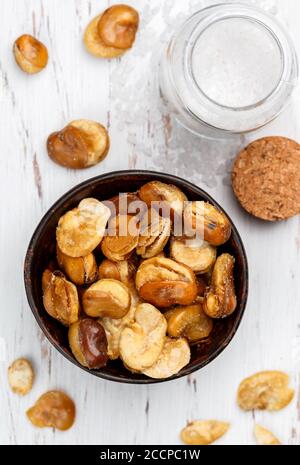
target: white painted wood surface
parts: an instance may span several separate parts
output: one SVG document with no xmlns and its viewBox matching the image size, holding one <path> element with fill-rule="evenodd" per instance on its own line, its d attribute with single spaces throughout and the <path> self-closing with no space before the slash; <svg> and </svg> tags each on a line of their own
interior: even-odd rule
<svg viewBox="0 0 300 465">
<path fill-rule="evenodd" d="M 82 44 L 82 34 L 87 22 L 110 3 L 104 0 L 1 0 L 0 23 L 0 190 L 1 207 L 0 228 L 0 377 L 0 444 L 179 444 L 179 432 L 187 420 L 215 418 L 232 422 L 231 430 L 219 442 L 225 444 L 254 444 L 253 426 L 256 421 L 269 428 L 286 444 L 300 444 L 300 219 L 296 218 L 284 223 L 271 225 L 256 221 L 241 210 L 234 199 L 228 181 L 231 160 L 248 139 L 242 138 L 235 142 L 209 142 L 194 138 L 176 125 L 167 114 L 161 114 L 156 90 L 157 62 L 165 40 L 175 26 L 189 13 L 210 2 L 198 0 L 129 0 L 141 13 L 141 27 L 134 49 L 118 61 L 100 61 L 87 54 Z M 36 324 L 26 300 L 23 284 L 23 259 L 29 239 L 40 218 L 57 198 L 77 183 L 101 173 L 124 168 L 142 168 L 173 173 L 191 180 L 210 192 L 231 214 L 242 236 L 248 253 L 250 269 L 250 294 L 247 310 L 238 334 L 228 348 L 213 363 L 189 378 L 149 387 L 117 384 L 97 379 L 72 365 L 51 347 Z M 102 164 L 86 171 L 74 172 L 58 167 L 47 158 L 45 143 L 48 134 L 76 118 L 95 119 L 109 126 L 112 144 L 109 155 Z M 290 373 L 296 393 L 293 403 L 283 411 L 276 413 L 242 413 L 235 404 L 236 389 L 241 378 L 263 369 L 282 369 Z M 77 406 L 77 419 L 73 429 L 64 433 L 33 428 L 26 419 L 25 411 L 43 391 L 60 387 L 73 397 Z M 34 33 L 49 47 L 50 61 L 46 70 L 35 76 L 26 76 L 16 66 L 11 50 L 13 42 L 21 33 Z M 20 356 L 30 357 L 36 370 L 36 380 L 32 392 L 24 399 L 12 394 L 7 386 L 6 372 L 9 362 Z M 286 23 L 300 53 L 299 0 L 255 1 L 270 10 Z M 264 130 L 264 134 L 281 134 L 300 140 L 300 94 L 298 90 L 293 104 L 272 127 Z"/>
</svg>

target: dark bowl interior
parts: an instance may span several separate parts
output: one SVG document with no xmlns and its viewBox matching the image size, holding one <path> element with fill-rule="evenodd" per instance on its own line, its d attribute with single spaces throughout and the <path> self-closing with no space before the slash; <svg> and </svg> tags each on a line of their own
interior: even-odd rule
<svg viewBox="0 0 300 465">
<path fill-rule="evenodd" d="M 110 361 L 106 367 L 99 370 L 89 370 L 78 363 L 73 356 L 69 347 L 66 328 L 48 315 L 43 306 L 41 283 L 42 273 L 48 265 L 51 258 L 55 259 L 55 232 L 59 218 L 68 210 L 76 206 L 83 198 L 94 197 L 100 200 L 105 200 L 122 192 L 134 192 L 142 185 L 152 180 L 157 180 L 178 186 L 187 196 L 189 200 L 205 200 L 222 209 L 208 194 L 198 187 L 180 178 L 171 175 L 147 171 L 133 171 L 114 172 L 102 175 L 84 182 L 71 190 L 59 199 L 45 215 L 36 229 L 29 245 L 25 260 L 25 267 L 24 272 L 27 297 L 32 311 L 39 325 L 46 336 L 56 349 L 74 364 L 96 376 L 114 381 L 139 384 L 160 382 L 165 380 L 155 380 L 139 374 L 134 374 L 125 369 L 120 360 Z M 235 282 L 238 306 L 233 315 L 226 319 L 216 321 L 211 335 L 205 342 L 192 346 L 191 362 L 175 376 L 167 380 L 185 376 L 205 366 L 220 354 L 231 341 L 237 330 L 244 312 L 247 299 L 248 287 L 248 272 L 246 255 L 242 242 L 235 226 L 232 223 L 232 235 L 230 239 L 224 246 L 219 248 L 219 253 L 226 251 L 236 257 L 235 275 Z"/>
</svg>

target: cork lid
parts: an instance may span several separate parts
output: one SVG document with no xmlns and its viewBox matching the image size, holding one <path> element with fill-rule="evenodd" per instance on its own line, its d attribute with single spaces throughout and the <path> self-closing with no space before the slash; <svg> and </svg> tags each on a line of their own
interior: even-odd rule
<svg viewBox="0 0 300 465">
<path fill-rule="evenodd" d="M 232 184 L 235 195 L 245 210 L 249 213 L 264 220 L 271 221 L 278 221 L 287 219 L 300 213 L 300 145 L 296 142 L 290 139 L 283 137 L 265 137 L 252 143 L 239 153 L 235 161 L 232 173 Z"/>
</svg>

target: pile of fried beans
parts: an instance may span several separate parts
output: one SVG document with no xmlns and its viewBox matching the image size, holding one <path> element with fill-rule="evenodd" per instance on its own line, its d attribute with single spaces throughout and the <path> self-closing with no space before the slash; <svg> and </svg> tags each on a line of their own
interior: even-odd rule
<svg viewBox="0 0 300 465">
<path fill-rule="evenodd" d="M 42 284 L 44 306 L 49 315 L 68 328 L 69 345 L 75 358 L 82 365 L 91 369 L 99 369 L 105 366 L 109 360 L 121 359 L 128 370 L 157 379 L 169 378 L 177 373 L 190 362 L 190 346 L 208 338 L 213 328 L 214 320 L 227 317 L 233 313 L 237 305 L 234 284 L 234 257 L 226 253 L 218 255 L 218 247 L 229 240 L 231 233 L 231 224 L 225 214 L 209 203 L 202 201 L 189 201 L 184 193 L 176 186 L 156 181 L 152 181 L 142 186 L 136 193 L 120 194 L 107 201 L 100 201 L 94 198 L 84 198 L 77 207 L 65 213 L 58 222 L 56 233 L 56 261 L 43 271 Z"/>
</svg>

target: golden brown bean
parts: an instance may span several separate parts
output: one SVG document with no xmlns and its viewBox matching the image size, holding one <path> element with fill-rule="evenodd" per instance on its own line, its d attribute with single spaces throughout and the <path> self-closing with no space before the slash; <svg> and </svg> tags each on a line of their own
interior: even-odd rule
<svg viewBox="0 0 300 465">
<path fill-rule="evenodd" d="M 132 47 L 134 42 L 139 23 L 139 16 L 137 11 L 128 5 L 121 4 L 117 5 L 114 5 L 103 12 L 97 24 L 98 34 L 106 46 L 113 47 L 126 50 Z"/>
<path fill-rule="evenodd" d="M 98 369 L 105 366 L 108 360 L 107 347 L 107 340 L 104 328 L 99 322 L 89 318 L 84 318 L 70 326 L 68 335 L 69 339 L 69 343 L 73 354 L 78 362 L 82 365 L 91 369 Z"/>
<path fill-rule="evenodd" d="M 52 272 L 48 269 L 44 271 L 42 279 L 43 297 L 43 301 L 45 309 L 50 316 L 60 321 L 63 325 L 68 326 L 77 321 L 79 316 L 79 300 L 76 286 L 72 283 L 66 280 L 65 276 L 59 271 Z"/>
<path fill-rule="evenodd" d="M 48 60 L 48 53 L 47 49 L 44 44 L 31 35 L 26 34 L 21 36 L 15 41 L 13 49 L 14 53 L 15 59 L 19 67 L 25 72 L 29 74 L 33 74 L 39 72 L 47 66 Z"/>
<path fill-rule="evenodd" d="M 8 378 L 9 384 L 13 392 L 20 395 L 26 395 L 31 389 L 33 384 L 34 378 L 34 373 L 33 368 L 31 364 L 26 358 L 21 358 L 16 360 L 12 363 L 8 369 Z"/>
<path fill-rule="evenodd" d="M 177 187 L 173 185 L 163 183 L 159 181 L 151 181 L 140 188 L 138 192 L 139 197 L 147 204 L 149 208 L 156 208 L 161 210 L 162 215 L 168 218 L 174 218 L 174 214 L 181 216 L 184 208 L 184 204 L 187 200 L 186 195 Z M 155 201 L 155 204 L 151 203 Z"/>
<path fill-rule="evenodd" d="M 275 437 L 273 433 L 265 428 L 257 424 L 256 424 L 254 428 L 254 434 L 258 444 L 261 445 L 279 445 L 281 444 L 279 440 Z"/>
<path fill-rule="evenodd" d="M 136 307 L 136 304 L 132 301 L 135 299 L 131 296 L 132 303 L 130 309 L 124 317 L 120 319 L 115 319 L 107 317 L 100 318 L 98 321 L 103 327 L 105 331 L 108 345 L 107 352 L 109 359 L 114 360 L 120 358 L 120 340 L 121 334 L 124 328 L 133 324 Z"/>
<path fill-rule="evenodd" d="M 95 165 L 104 159 L 108 152 L 110 145 L 109 137 L 106 129 L 100 124 L 96 122 L 88 120 L 77 120 L 72 122 L 62 130 L 51 134 L 48 138 L 47 143 L 47 149 L 49 157 L 58 164 L 65 167 L 75 169 L 83 169 Z"/>
<path fill-rule="evenodd" d="M 167 332 L 170 337 L 186 337 L 191 343 L 201 341 L 209 336 L 213 328 L 213 321 L 204 313 L 201 303 L 189 306 L 183 307 L 178 307 L 167 311 L 164 315 L 167 320 L 168 324 Z"/>
<path fill-rule="evenodd" d="M 191 236 L 196 235 L 214 246 L 220 246 L 229 240 L 231 233 L 231 224 L 225 214 L 209 203 L 202 201 L 194 201 L 187 204 L 184 209 L 184 222 L 187 235 Z"/>
<path fill-rule="evenodd" d="M 141 225 L 142 223 L 138 244 L 136 250 L 137 254 L 142 256 L 142 258 L 151 258 L 156 256 L 162 252 L 169 239 L 171 230 L 171 223 L 170 219 L 159 216 L 155 210 L 149 209 L 141 220 Z"/>
<path fill-rule="evenodd" d="M 81 201 L 77 208 L 69 211 L 59 219 L 56 236 L 58 246 L 63 253 L 71 257 L 75 258 L 89 255 L 100 243 L 104 235 L 106 227 L 110 214 L 110 210 L 102 203 L 95 199 L 89 198 Z"/>
<path fill-rule="evenodd" d="M 97 264 L 93 252 L 84 257 L 80 257 L 74 258 L 68 256 L 61 251 L 57 245 L 57 261 L 61 269 L 73 283 L 79 286 L 86 284 L 90 284 L 97 280 L 98 275 Z"/>
<path fill-rule="evenodd" d="M 112 279 L 102 279 L 92 285 L 84 292 L 82 301 L 84 312 L 91 317 L 104 317 L 104 316 L 117 319 L 123 318 L 129 310 L 131 302 L 131 296 L 127 287 L 122 282 Z"/>
<path fill-rule="evenodd" d="M 121 215 L 114 217 L 109 221 L 108 234 L 104 238 L 101 244 L 101 248 L 104 256 L 113 261 L 123 261 L 128 259 L 138 244 L 139 235 L 138 226 L 135 227 L 136 222 L 134 217 L 127 215 Z"/>
<path fill-rule="evenodd" d="M 199 240 L 172 238 L 170 246 L 170 254 L 173 259 L 188 266 L 196 273 L 204 273 L 208 272 L 215 262 L 217 253 L 216 247 L 213 246 L 203 240 Z"/>
<path fill-rule="evenodd" d="M 63 431 L 69 429 L 73 425 L 75 418 L 75 405 L 71 398 L 61 391 L 49 391 L 42 395 L 33 406 L 26 413 L 28 418 L 33 425 L 40 428 L 47 427 L 56 428 Z"/>
<path fill-rule="evenodd" d="M 125 260 L 125 261 L 116 262 L 106 259 L 104 259 L 99 267 L 99 279 L 111 279 L 118 280 L 122 282 L 128 286 L 132 286 L 134 283 L 134 278 L 136 267 L 134 261 Z"/>
<path fill-rule="evenodd" d="M 222 318 L 227 317 L 235 311 L 237 303 L 235 292 L 234 279 L 233 273 L 234 267 L 234 257 L 228 254 L 223 254 L 217 258 L 217 259 L 213 269 L 210 288 L 206 293 L 204 298 L 203 307 L 206 314 L 212 318 Z"/>
<path fill-rule="evenodd" d="M 115 196 L 104 202 L 111 210 L 111 217 L 121 215 L 137 215 L 142 216 L 147 210 L 147 206 L 141 200 L 136 193 L 122 193 L 116 196 Z"/>
<path fill-rule="evenodd" d="M 147 376 L 156 379 L 166 379 L 179 373 L 181 369 L 185 367 L 189 363 L 191 354 L 189 345 L 185 338 L 173 339 L 166 337 L 163 348 L 161 352 L 157 361 L 150 367 L 142 372 Z"/>
<path fill-rule="evenodd" d="M 170 259 L 162 257 L 154 257 L 141 263 L 136 275 L 136 286 L 140 296 L 146 301 L 160 308 L 166 308 L 175 305 L 191 305 L 197 296 L 197 287 L 194 273 L 189 268 Z"/>
<path fill-rule="evenodd" d="M 74 120 L 69 123 L 69 126 L 78 130 L 83 134 L 87 145 L 88 151 L 88 157 L 87 166 L 93 166 L 97 164 L 103 160 L 106 156 L 109 150 L 110 146 L 110 140 L 108 132 L 106 128 L 101 124 L 91 120 L 81 119 L 79 120 Z"/>
<path fill-rule="evenodd" d="M 244 410 L 251 410 L 256 409 L 274 411 L 280 410 L 287 406 L 290 403 L 294 396 L 294 390 L 288 387 L 289 381 L 289 376 L 283 372 L 277 371 L 264 371 L 255 374 L 245 379 L 240 383 L 238 391 L 237 400 L 240 407 Z"/>
<path fill-rule="evenodd" d="M 120 356 L 124 363 L 130 370 L 137 371 L 141 371 L 153 365 L 158 359 L 164 345 L 167 323 L 160 311 L 150 304 L 144 303 L 138 305 L 135 311 L 134 322 L 123 329 L 120 339 Z"/>
<path fill-rule="evenodd" d="M 98 24 L 100 19 L 102 15 L 98 15 L 89 23 L 85 30 L 84 35 L 84 44 L 88 52 L 94 56 L 98 58 L 102 58 L 106 59 L 115 58 L 121 56 L 127 51 L 124 49 L 108 46 L 104 43 L 98 32 Z"/>
</svg>

